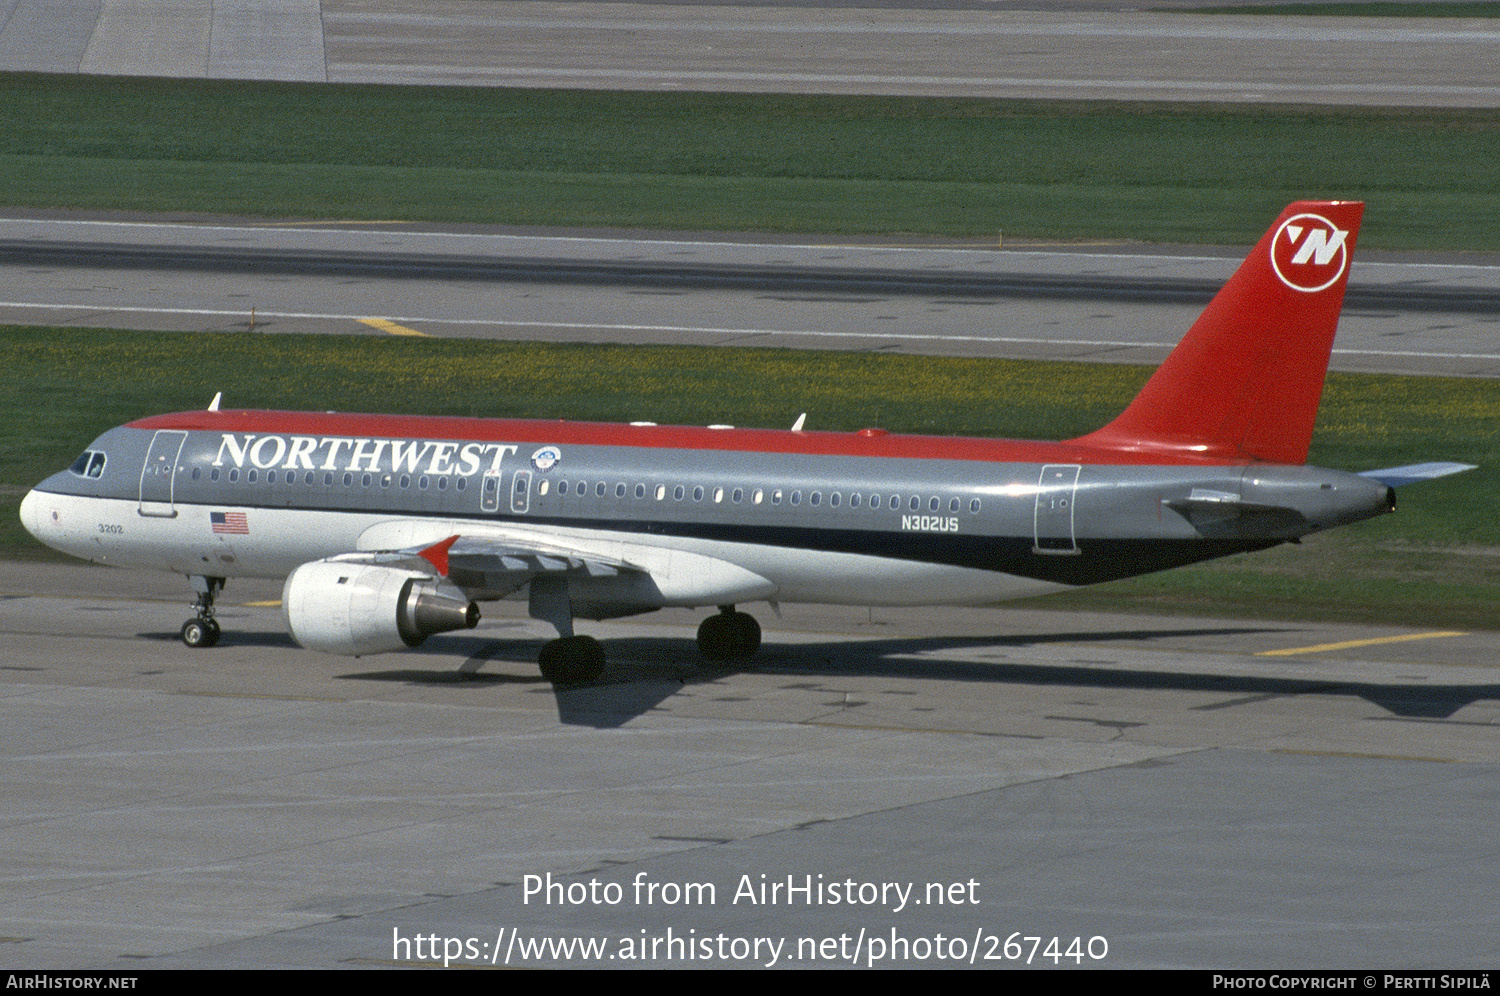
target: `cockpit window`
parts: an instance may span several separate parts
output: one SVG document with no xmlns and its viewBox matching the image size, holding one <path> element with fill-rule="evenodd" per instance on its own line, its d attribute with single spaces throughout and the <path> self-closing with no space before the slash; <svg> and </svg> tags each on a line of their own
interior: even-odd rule
<svg viewBox="0 0 1500 996">
<path fill-rule="evenodd" d="M 106 454 L 101 451 L 85 450 L 68 469 L 73 473 L 81 477 L 96 479 L 101 477 L 107 461 Z"/>
</svg>

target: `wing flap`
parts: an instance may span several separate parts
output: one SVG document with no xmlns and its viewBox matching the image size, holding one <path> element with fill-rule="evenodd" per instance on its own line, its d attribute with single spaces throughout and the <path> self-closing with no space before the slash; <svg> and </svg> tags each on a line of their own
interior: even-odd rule
<svg viewBox="0 0 1500 996">
<path fill-rule="evenodd" d="M 583 538 L 556 534 L 533 527 L 513 527 L 448 521 L 407 520 L 377 524 L 364 533 L 357 544 L 362 552 L 352 556 L 431 572 L 433 564 L 426 555 L 436 546 L 445 546 L 449 579 L 478 600 L 504 597 L 540 577 L 565 579 L 577 598 L 607 597 L 615 603 L 646 608 L 732 604 L 774 597 L 778 586 L 753 571 L 726 560 L 686 550 L 606 538 Z"/>
</svg>

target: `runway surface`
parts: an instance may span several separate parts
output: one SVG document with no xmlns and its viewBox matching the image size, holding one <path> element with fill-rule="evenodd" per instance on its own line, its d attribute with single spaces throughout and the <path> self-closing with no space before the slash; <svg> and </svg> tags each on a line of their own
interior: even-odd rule
<svg viewBox="0 0 1500 996">
<path fill-rule="evenodd" d="M 1295 18 L 1103 9 L 1115 4 L 982 5 L 982 9 L 863 9 L 817 5 L 746 5 L 508 3 L 491 0 L 258 0 L 0 0 L 0 69 L 130 75 L 538 87 L 1277 102 L 1395 106 L 1496 106 L 1500 101 L 1500 33 L 1492 20 L 1432 19 Z"/>
<path fill-rule="evenodd" d="M 1249 247 L 923 245 L 909 247 L 831 240 L 816 244 L 688 234 L 518 232 L 474 226 L 457 230 L 418 225 L 281 225 L 253 222 L 187 224 L 17 216 L 0 220 L 0 322 L 176 330 L 405 334 L 561 341 L 767 346 L 1156 364 L 1174 346 Z M 1332 361 L 1335 369 L 1493 377 L 1500 373 L 1500 256 L 1405 254 L 1357 260 Z"/>
<path fill-rule="evenodd" d="M 1109 967 L 1490 967 L 1496 927 L 1494 805 L 1499 687 L 1496 636 L 1309 624 L 1109 616 L 1010 609 L 903 611 L 788 606 L 784 620 L 762 612 L 768 646 L 750 667 L 707 669 L 690 643 L 698 612 L 588 627 L 603 638 L 612 663 L 597 686 L 558 692 L 535 676 L 536 624 L 492 608 L 476 633 L 434 639 L 421 651 L 350 661 L 299 650 L 286 637 L 270 583 L 232 583 L 220 608 L 226 639 L 214 652 L 190 651 L 174 639 L 188 601 L 184 581 L 97 568 L 0 564 L 0 723 L 5 728 L 0 893 L 11 965 L 28 968 L 347 967 L 432 963 L 432 936 L 461 963 L 556 965 L 770 964 L 777 939 L 779 965 L 1005 964 L 1003 942 L 1012 932 L 1094 944 L 1081 963 Z M 913 885 L 922 902 L 805 903 L 796 892 L 764 903 L 738 898 L 747 883 Z M 540 938 L 572 945 L 600 939 L 605 950 L 532 951 Z M 527 895 L 528 876 L 552 873 L 561 893 Z M 715 938 L 712 952 L 682 948 L 690 938 Z"/>
</svg>

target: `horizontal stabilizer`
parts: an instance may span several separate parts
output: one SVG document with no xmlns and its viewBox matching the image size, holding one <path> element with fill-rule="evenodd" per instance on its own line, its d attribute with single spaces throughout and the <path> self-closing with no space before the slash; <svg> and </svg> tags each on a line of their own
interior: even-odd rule
<svg viewBox="0 0 1500 996">
<path fill-rule="evenodd" d="M 1448 462 L 1430 462 L 1385 469 L 1360 472 L 1359 476 L 1374 479 L 1390 487 L 1400 487 L 1407 484 L 1430 480 L 1470 470 L 1477 469 L 1476 465 Z"/>
</svg>

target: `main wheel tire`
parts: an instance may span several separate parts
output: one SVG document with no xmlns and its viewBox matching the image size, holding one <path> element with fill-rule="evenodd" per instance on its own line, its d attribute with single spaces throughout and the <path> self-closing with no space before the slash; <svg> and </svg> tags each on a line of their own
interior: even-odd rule
<svg viewBox="0 0 1500 996">
<path fill-rule="evenodd" d="M 731 616 L 734 636 L 734 657 L 751 657 L 759 650 L 762 640 L 761 629 L 755 617 L 743 612 L 736 612 Z"/>
<path fill-rule="evenodd" d="M 605 655 L 601 644 L 594 638 L 587 636 L 575 636 L 555 639 L 543 645 L 538 658 L 539 667 L 543 678 L 557 685 L 575 685 L 597 680 L 603 673 L 605 666 Z"/>
<path fill-rule="evenodd" d="M 761 631 L 758 622 L 746 612 L 719 612 L 703 620 L 698 630 L 697 642 L 701 655 L 709 660 L 728 660 L 753 656 L 761 646 Z"/>
<path fill-rule="evenodd" d="M 734 638 L 729 615 L 723 613 L 709 616 L 703 620 L 698 629 L 696 640 L 700 654 L 706 659 L 714 661 L 726 660 L 732 657 Z"/>
</svg>

